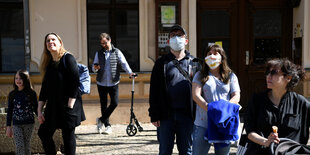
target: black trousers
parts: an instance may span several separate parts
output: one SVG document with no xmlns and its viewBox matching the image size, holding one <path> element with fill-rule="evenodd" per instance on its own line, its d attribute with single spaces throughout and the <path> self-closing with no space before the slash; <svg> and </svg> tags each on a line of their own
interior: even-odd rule
<svg viewBox="0 0 310 155">
<path fill-rule="evenodd" d="M 56 128 L 51 128 L 44 123 L 42 124 L 41 124 L 38 131 L 38 135 L 40 138 L 46 155 L 54 155 L 56 154 L 55 143 L 54 144 L 53 136 L 56 130 Z M 76 138 L 74 132 L 75 134 L 75 128 L 69 128 L 66 127 L 62 128 L 62 136 L 63 138 L 65 155 L 75 155 L 76 153 Z"/>
<path fill-rule="evenodd" d="M 110 116 L 113 112 L 117 106 L 118 104 L 118 95 L 119 97 L 118 89 L 118 85 L 110 87 L 108 87 L 97 85 L 98 91 L 100 97 L 101 111 L 101 115 L 100 120 L 106 127 L 111 125 L 109 122 L 109 118 Z M 108 97 L 106 96 L 109 94 L 111 101 L 109 106 L 107 106 Z"/>
</svg>

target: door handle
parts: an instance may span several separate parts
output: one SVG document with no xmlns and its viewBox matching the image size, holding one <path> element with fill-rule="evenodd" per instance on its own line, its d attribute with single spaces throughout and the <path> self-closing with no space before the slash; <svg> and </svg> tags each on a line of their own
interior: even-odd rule
<svg viewBox="0 0 310 155">
<path fill-rule="evenodd" d="M 248 50 L 244 52 L 247 52 L 245 53 L 246 55 L 246 60 L 245 61 L 246 65 L 249 65 L 249 51 Z"/>
</svg>

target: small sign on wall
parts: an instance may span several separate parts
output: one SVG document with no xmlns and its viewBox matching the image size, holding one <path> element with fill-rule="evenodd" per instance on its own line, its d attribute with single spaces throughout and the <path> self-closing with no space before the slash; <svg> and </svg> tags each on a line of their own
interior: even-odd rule
<svg viewBox="0 0 310 155">
<path fill-rule="evenodd" d="M 176 6 L 172 5 L 162 5 L 161 8 L 161 23 L 163 27 L 169 27 L 173 26 L 176 22 Z"/>
<path fill-rule="evenodd" d="M 294 29 L 294 38 L 299 38 L 303 37 L 303 29 L 302 29 L 300 24 L 296 24 L 296 27 Z"/>
</svg>

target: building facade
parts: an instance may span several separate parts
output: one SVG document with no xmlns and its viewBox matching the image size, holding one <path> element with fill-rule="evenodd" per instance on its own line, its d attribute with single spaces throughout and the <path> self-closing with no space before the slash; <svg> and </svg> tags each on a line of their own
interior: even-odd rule
<svg viewBox="0 0 310 155">
<path fill-rule="evenodd" d="M 56 0 L 0 0 L 0 90 L 1 102 L 5 103 L 5 97 L 12 88 L 14 72 L 21 68 L 26 68 L 30 71 L 35 90 L 39 93 L 41 81 L 41 77 L 39 73 L 39 67 L 44 44 L 44 36 L 49 32 L 55 32 L 60 35 L 64 43 L 65 48 L 75 56 L 78 62 L 91 66 L 96 51 L 100 49 L 98 35 L 102 32 L 110 33 L 114 45 L 122 50 L 132 69 L 140 75 L 136 81 L 135 98 L 147 102 L 149 90 L 150 73 L 156 59 L 161 55 L 166 53 L 169 49 L 166 42 L 170 25 L 176 23 L 182 25 L 187 31 L 189 44 L 186 48 L 195 56 L 202 57 L 205 48 L 211 43 L 220 43 L 227 53 L 230 65 L 238 77 L 241 88 L 241 105 L 246 106 L 248 98 L 255 92 L 266 89 L 264 74 L 264 68 L 263 64 L 267 59 L 275 57 L 286 57 L 307 69 L 310 68 L 310 2 L 306 0 L 182 0 Z M 131 82 L 127 74 L 122 74 L 120 89 L 120 98 L 126 100 L 131 98 Z M 95 102 L 99 100 L 95 79 L 96 74 L 92 74 L 92 90 L 90 95 L 84 95 L 83 99 L 87 102 Z M 296 90 L 305 96 L 310 98 L 310 84 L 307 78 Z"/>
</svg>

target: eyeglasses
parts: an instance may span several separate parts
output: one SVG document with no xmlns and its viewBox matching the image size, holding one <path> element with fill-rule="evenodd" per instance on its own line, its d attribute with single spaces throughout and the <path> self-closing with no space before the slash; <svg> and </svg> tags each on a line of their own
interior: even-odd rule
<svg viewBox="0 0 310 155">
<path fill-rule="evenodd" d="M 272 76 L 277 74 L 281 71 L 279 70 L 273 69 L 271 70 L 266 70 L 265 75 L 266 76 L 268 76 L 270 73 L 270 76 Z"/>
</svg>

